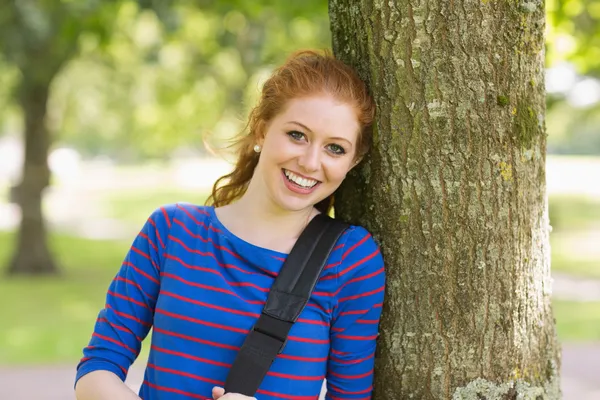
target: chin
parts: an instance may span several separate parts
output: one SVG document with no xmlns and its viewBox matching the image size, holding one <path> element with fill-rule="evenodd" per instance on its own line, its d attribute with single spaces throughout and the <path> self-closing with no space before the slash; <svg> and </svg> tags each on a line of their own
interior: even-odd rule
<svg viewBox="0 0 600 400">
<path fill-rule="evenodd" d="M 310 199 L 288 198 L 290 197 L 283 198 L 279 198 L 278 204 L 281 209 L 288 211 L 300 211 L 305 209 L 314 207 L 317 203 L 323 199 L 320 195 L 318 198 Z"/>
<path fill-rule="evenodd" d="M 313 207 L 316 203 L 311 202 L 287 201 L 278 202 L 281 209 L 288 211 L 294 212 L 303 210 L 310 207 Z"/>
</svg>

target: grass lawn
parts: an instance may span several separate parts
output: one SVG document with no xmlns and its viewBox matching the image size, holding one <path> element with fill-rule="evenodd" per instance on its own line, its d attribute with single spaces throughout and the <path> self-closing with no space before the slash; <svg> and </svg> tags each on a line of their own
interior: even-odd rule
<svg viewBox="0 0 600 400">
<path fill-rule="evenodd" d="M 55 278 L 19 278 L 7 279 L 0 272 L 0 363 L 5 365 L 55 363 L 67 363 L 75 365 L 81 356 L 81 349 L 87 345 L 97 313 L 104 304 L 105 292 L 111 280 L 116 273 L 129 246 L 131 241 L 90 240 L 54 234 L 51 238 L 51 246 L 63 269 L 63 276 Z M 573 243 L 580 245 L 581 241 L 576 236 L 587 230 L 598 232 L 600 225 L 600 203 L 580 199 L 551 197 L 550 210 L 554 230 L 551 236 L 552 246 L 552 266 L 555 271 L 600 278 L 600 260 L 574 248 Z M 182 189 L 164 189 L 158 190 L 108 192 L 102 197 L 103 213 L 108 217 L 141 226 L 152 211 L 161 205 L 181 201 L 203 204 L 208 193 Z M 564 341 L 600 341 L 600 302 L 582 303 L 562 301 L 553 301 L 559 338 Z M 12 245 L 12 235 L 0 232 L 0 268 L 5 267 Z M 0 198 L 7 193 L 0 188 Z"/>
<path fill-rule="evenodd" d="M 588 197 L 573 195 L 555 195 L 549 197 L 549 210 L 550 222 L 554 231 L 569 230 L 579 230 L 593 228 L 600 228 L 600 200 Z"/>
<path fill-rule="evenodd" d="M 106 216 L 126 222 L 130 222 L 140 226 L 145 222 L 150 214 L 157 208 L 162 205 L 180 202 L 186 202 L 199 205 L 203 205 L 209 193 L 191 190 L 175 189 L 166 190 L 157 189 L 153 191 L 146 190 L 142 192 L 136 191 L 120 191 L 107 194 L 102 200 L 104 204 L 104 213 Z"/>
<path fill-rule="evenodd" d="M 0 317 L 3 327 L 0 331 L 0 364 L 9 365 L 55 363 L 70 363 L 75 365 L 81 356 L 81 350 L 88 342 L 97 313 L 104 303 L 105 291 L 120 265 L 130 243 L 122 241 L 87 240 L 58 235 L 51 237 L 51 244 L 63 267 L 64 276 L 57 278 L 24 278 L 12 279 L 0 278 Z M 555 301 L 554 305 L 560 339 L 564 341 L 585 341 L 600 340 L 600 303 L 583 303 Z M 0 265 L 4 265 L 12 245 L 12 236 L 0 232 Z M 148 357 L 145 352 L 139 357 Z"/>
<path fill-rule="evenodd" d="M 97 313 L 104 304 L 105 292 L 112 278 L 116 273 L 129 246 L 127 242 L 86 240 L 65 236 L 52 236 L 51 245 L 63 269 L 63 276 L 55 278 L 15 278 L 9 279 L 0 274 L 0 319 L 3 327 L 0 331 L 0 364 L 25 364 L 58 362 L 75 363 L 81 356 L 81 350 L 88 342 Z M 0 265 L 5 266 L 12 244 L 12 237 L 5 233 L 0 233 Z"/>
<path fill-rule="evenodd" d="M 81 356 L 81 351 L 89 340 L 98 311 L 103 307 L 107 288 L 119 268 L 133 238 L 123 241 L 91 240 L 56 234 L 50 237 L 50 245 L 62 269 L 62 276 L 53 278 L 7 278 L 1 273 L 8 260 L 13 244 L 12 235 L 0 231 L 0 304 L 4 305 L 0 309 L 0 364 L 32 364 L 60 362 L 65 363 L 76 363 Z M 104 215 L 141 227 L 153 210 L 161 205 L 180 201 L 203 204 L 208 194 L 191 190 L 176 189 L 145 191 L 140 192 L 124 191 L 107 193 L 102 199 Z"/>
<path fill-rule="evenodd" d="M 550 221 L 553 229 L 550 235 L 551 251 L 551 263 L 553 271 L 563 273 L 592 278 L 600 278 L 600 252 L 597 248 L 600 244 L 600 200 L 573 196 L 551 196 L 549 200 Z"/>
<path fill-rule="evenodd" d="M 571 253 L 567 253 L 552 249 L 551 267 L 553 272 L 558 272 L 584 278 L 589 278 L 600 279 L 600 259 L 578 258 L 576 254 Z"/>
<path fill-rule="evenodd" d="M 559 339 L 563 342 L 567 341 L 572 342 L 600 341 L 600 302 L 581 302 L 563 301 L 555 300 L 553 303 L 553 309 L 557 324 L 557 330 Z"/>
</svg>

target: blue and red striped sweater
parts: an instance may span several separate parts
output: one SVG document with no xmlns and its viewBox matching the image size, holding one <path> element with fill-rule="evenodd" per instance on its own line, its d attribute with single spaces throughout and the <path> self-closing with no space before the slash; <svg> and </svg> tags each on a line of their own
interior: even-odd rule
<svg viewBox="0 0 600 400">
<path fill-rule="evenodd" d="M 144 339 L 152 327 L 151 347 L 140 395 L 143 400 L 210 399 L 213 386 L 223 386 L 229 369 L 248 332 L 259 316 L 271 286 L 287 255 L 253 245 L 232 234 L 219 222 L 212 207 L 177 204 L 161 207 L 152 214 L 133 243 L 118 273 L 109 287 L 105 308 L 100 311 L 91 340 L 78 367 L 76 379 L 96 370 L 110 370 L 124 380 L 129 367 L 137 357 Z M 318 399 L 324 377 L 327 378 L 327 399 L 371 399 L 375 345 L 384 292 L 384 264 L 378 247 L 364 227 L 352 226 L 341 236 L 325 267 L 308 304 L 291 330 L 285 350 L 275 360 L 256 395 L 259 400 L 291 399 L 296 400 Z"/>
</svg>

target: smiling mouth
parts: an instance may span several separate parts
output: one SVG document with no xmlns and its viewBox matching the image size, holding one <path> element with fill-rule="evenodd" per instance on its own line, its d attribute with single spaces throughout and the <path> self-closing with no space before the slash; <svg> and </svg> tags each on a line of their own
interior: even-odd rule
<svg viewBox="0 0 600 400">
<path fill-rule="evenodd" d="M 307 189 L 311 189 L 321 182 L 316 180 L 301 177 L 297 175 L 290 171 L 283 169 L 284 174 L 287 180 L 292 183 L 302 188 Z"/>
</svg>

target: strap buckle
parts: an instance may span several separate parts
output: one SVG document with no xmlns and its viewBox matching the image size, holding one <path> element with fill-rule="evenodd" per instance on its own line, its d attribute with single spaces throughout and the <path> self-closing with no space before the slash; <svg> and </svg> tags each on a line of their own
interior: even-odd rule
<svg viewBox="0 0 600 400">
<path fill-rule="evenodd" d="M 252 329 L 253 330 L 251 331 L 264 336 L 270 341 L 275 341 L 279 342 L 279 347 L 277 353 L 277 355 L 281 354 L 287 343 L 287 336 L 283 339 L 263 330 L 255 324 Z"/>
</svg>

